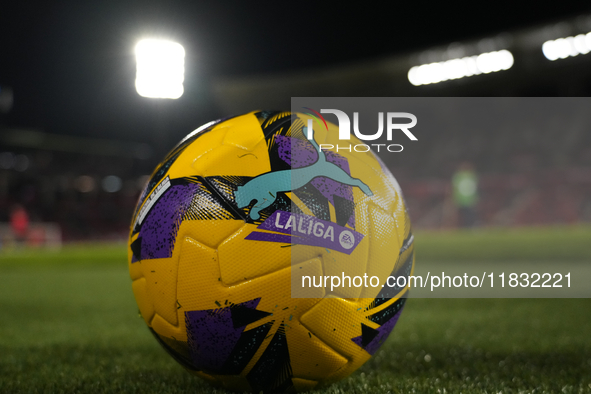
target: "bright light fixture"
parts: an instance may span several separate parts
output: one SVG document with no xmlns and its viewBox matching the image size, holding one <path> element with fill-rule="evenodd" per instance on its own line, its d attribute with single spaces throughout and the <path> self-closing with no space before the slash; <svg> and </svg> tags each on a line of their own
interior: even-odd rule
<svg viewBox="0 0 591 394">
<path fill-rule="evenodd" d="M 185 51 L 182 45 L 171 41 L 152 39 L 145 39 L 138 42 L 135 48 L 137 67 L 135 86 L 137 91 L 140 96 L 152 98 L 161 98 L 176 99 L 182 96 L 184 90 L 183 86 L 184 78 L 184 65 Z"/>
<path fill-rule="evenodd" d="M 543 53 L 546 58 L 552 61 L 559 59 L 563 59 L 581 54 L 588 54 L 591 50 L 591 32 L 584 35 L 585 34 L 580 34 L 574 37 L 558 38 L 560 39 L 546 41 L 542 46 Z"/>
<path fill-rule="evenodd" d="M 501 51 L 490 52 L 468 57 L 453 59 L 446 61 L 421 65 L 412 67 L 408 73 L 408 78 L 411 83 L 416 86 L 437 83 L 449 80 L 455 79 L 505 70 L 510 69 L 515 61 L 511 52 L 507 50 L 499 50 Z"/>
</svg>

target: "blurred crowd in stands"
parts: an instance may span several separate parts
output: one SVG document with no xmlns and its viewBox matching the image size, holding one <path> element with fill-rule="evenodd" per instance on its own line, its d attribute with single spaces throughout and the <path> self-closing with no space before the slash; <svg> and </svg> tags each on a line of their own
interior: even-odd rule
<svg viewBox="0 0 591 394">
<path fill-rule="evenodd" d="M 143 188 L 155 163 L 131 157 L 104 156 L 79 153 L 42 150 L 28 150 L 20 149 L 19 152 L 9 151 L 0 152 L 0 222 L 14 223 L 14 212 L 25 212 L 31 223 L 47 222 L 59 224 L 64 241 L 99 239 L 123 239 L 127 236 L 132 212 L 140 192 Z M 17 157 L 23 160 L 26 156 L 27 166 L 16 167 Z"/>
</svg>

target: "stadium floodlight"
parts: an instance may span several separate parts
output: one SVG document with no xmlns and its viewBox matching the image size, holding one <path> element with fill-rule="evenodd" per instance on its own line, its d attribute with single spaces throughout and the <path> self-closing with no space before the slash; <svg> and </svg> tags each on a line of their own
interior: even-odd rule
<svg viewBox="0 0 591 394">
<path fill-rule="evenodd" d="M 184 79 L 184 65 L 185 51 L 182 45 L 171 41 L 152 39 L 143 39 L 136 44 L 135 49 L 137 68 L 135 85 L 137 91 L 140 96 L 152 98 L 158 98 L 177 99 L 182 96 L 184 89 L 183 85 Z"/>
<path fill-rule="evenodd" d="M 547 59 L 553 61 L 560 59 L 564 59 L 568 57 L 573 57 L 582 54 L 586 54 L 591 52 L 591 32 L 586 34 L 582 34 L 572 37 L 573 36 L 546 41 L 542 46 L 542 52 Z"/>
<path fill-rule="evenodd" d="M 408 73 L 408 80 L 415 86 L 430 84 L 482 74 L 486 74 L 503 70 L 507 70 L 513 66 L 514 60 L 512 53 L 507 50 L 499 50 L 501 51 L 488 52 L 473 56 L 453 59 L 446 61 L 420 65 L 412 67 Z"/>
</svg>

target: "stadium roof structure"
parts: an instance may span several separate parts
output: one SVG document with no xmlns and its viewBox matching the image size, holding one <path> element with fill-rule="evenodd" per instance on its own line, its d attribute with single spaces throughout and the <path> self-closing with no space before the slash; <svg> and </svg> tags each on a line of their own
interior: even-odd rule
<svg viewBox="0 0 591 394">
<path fill-rule="evenodd" d="M 254 105 L 260 108 L 290 108 L 290 97 L 378 97 L 454 96 L 591 96 L 591 53 L 587 56 L 583 54 L 554 62 L 545 57 L 541 47 L 547 41 L 591 32 L 591 14 L 551 23 L 497 34 L 407 53 L 341 65 L 278 73 L 241 77 L 223 77 L 215 79 L 212 89 L 217 103 L 225 113 L 238 113 L 251 110 Z M 463 59 L 497 51 L 510 51 L 514 60 L 511 68 L 506 71 L 460 78 L 414 87 L 409 78 L 411 68 L 425 64 L 441 63 L 455 59 Z M 591 33 L 589 40 L 591 51 Z"/>
</svg>

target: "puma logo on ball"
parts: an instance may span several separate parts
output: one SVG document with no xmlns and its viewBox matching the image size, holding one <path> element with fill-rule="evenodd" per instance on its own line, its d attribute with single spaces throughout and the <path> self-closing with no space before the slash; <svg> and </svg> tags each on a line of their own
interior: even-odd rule
<svg viewBox="0 0 591 394">
<path fill-rule="evenodd" d="M 318 145 L 314 139 L 314 131 L 310 130 L 312 135 L 309 140 L 318 153 L 318 159 L 314 164 L 304 167 L 286 170 L 265 173 L 254 178 L 242 186 L 238 186 L 237 190 L 234 193 L 235 200 L 239 208 L 247 207 L 254 199 L 255 203 L 250 210 L 249 215 L 254 221 L 260 218 L 259 212 L 273 204 L 277 197 L 277 192 L 287 192 L 302 187 L 317 177 L 326 177 L 343 184 L 359 187 L 367 196 L 372 196 L 373 194 L 369 187 L 359 179 L 352 177 L 341 168 L 334 164 L 326 160 L 325 152 L 321 151 Z M 306 126 L 303 129 L 305 136 L 307 131 Z"/>
</svg>

